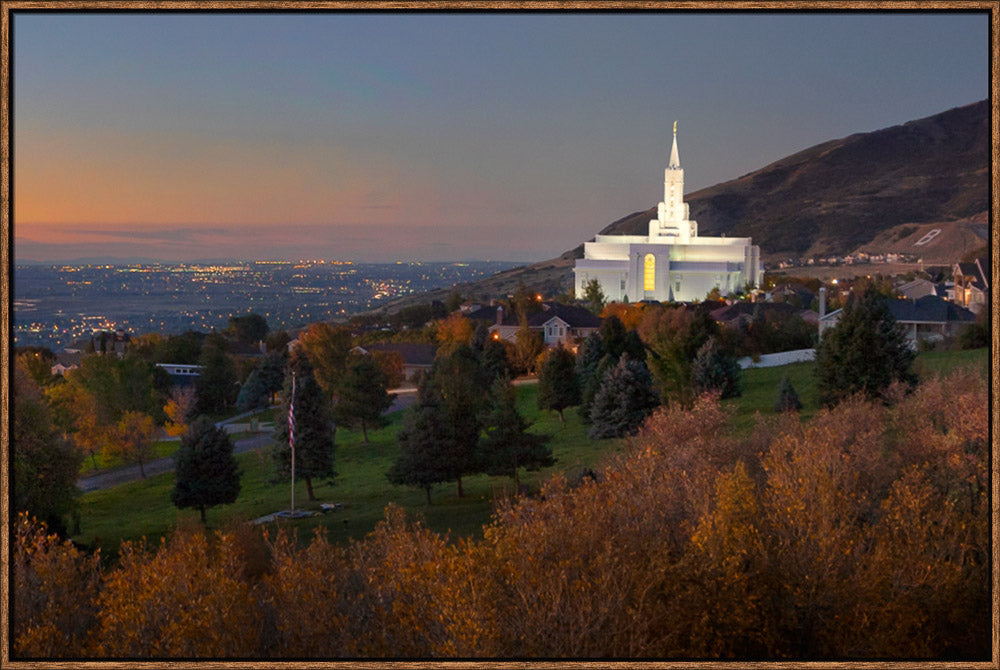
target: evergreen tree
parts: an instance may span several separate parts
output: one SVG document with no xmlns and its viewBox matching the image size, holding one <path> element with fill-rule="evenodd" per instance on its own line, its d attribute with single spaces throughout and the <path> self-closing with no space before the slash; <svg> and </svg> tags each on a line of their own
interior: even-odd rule
<svg viewBox="0 0 1000 670">
<path fill-rule="evenodd" d="M 359 424 L 362 429 L 365 443 L 369 442 L 367 431 L 368 427 L 378 427 L 384 424 L 383 413 L 392 405 L 395 395 L 386 393 L 387 376 L 377 364 L 369 357 L 360 357 L 350 362 L 346 373 L 341 379 L 337 387 L 337 399 L 334 409 L 334 417 L 338 424 L 349 425 Z"/>
<path fill-rule="evenodd" d="M 886 389 L 894 382 L 899 381 L 911 387 L 917 383 L 916 374 L 910 369 L 916 353 L 908 347 L 907 338 L 892 316 L 884 297 L 872 286 L 860 294 L 852 294 L 843 309 L 837 326 L 825 331 L 816 352 L 815 366 L 820 400 L 825 405 L 832 406 L 845 397 L 860 392 L 871 398 L 881 398 Z"/>
<path fill-rule="evenodd" d="M 581 392 L 578 379 L 575 372 L 576 361 L 572 353 L 561 346 L 547 352 L 540 368 L 538 380 L 538 408 L 558 411 L 561 423 L 564 423 L 563 409 L 580 404 L 581 398 Z"/>
<path fill-rule="evenodd" d="M 627 355 L 623 355 L 616 366 L 607 373 L 595 397 L 590 413 L 592 425 L 588 435 L 593 439 L 624 436 L 635 433 L 644 420 L 659 403 L 652 389 L 652 377 L 643 362 L 630 359 Z"/>
<path fill-rule="evenodd" d="M 521 467 L 534 470 L 554 464 L 551 448 L 546 445 L 551 436 L 528 433 L 529 424 L 517 411 L 515 389 L 506 378 L 495 380 L 491 390 L 491 411 L 486 421 L 485 436 L 480 444 L 479 453 L 480 468 L 489 475 L 513 477 L 516 486 L 519 490 L 519 471 Z"/>
<path fill-rule="evenodd" d="M 490 383 L 499 378 L 506 377 L 513 377 L 515 373 L 514 367 L 511 362 L 507 352 L 508 345 L 502 340 L 492 338 L 485 341 L 479 355 L 484 377 Z"/>
<path fill-rule="evenodd" d="M 737 361 L 720 350 L 715 337 L 710 337 L 699 350 L 692 365 L 692 382 L 697 393 L 703 393 L 708 391 L 720 393 L 723 399 L 738 397 L 742 392 L 742 373 Z"/>
<path fill-rule="evenodd" d="M 618 360 L 606 353 L 598 363 L 593 373 L 588 376 L 586 381 L 581 388 L 581 399 L 578 411 L 582 422 L 586 424 L 592 423 L 592 410 L 595 399 L 607 375 L 617 364 Z"/>
<path fill-rule="evenodd" d="M 312 368 L 306 356 L 295 355 L 291 362 L 289 374 L 286 380 L 281 414 L 282 420 L 278 421 L 275 436 L 275 447 L 272 453 L 279 479 L 286 478 L 290 475 L 291 453 L 287 420 L 292 387 L 292 372 L 295 376 L 294 422 L 295 474 L 306 482 L 308 501 L 315 500 L 312 479 L 325 477 L 331 480 L 336 476 L 334 465 L 335 435 L 328 413 L 328 404 L 320 387 L 312 373 Z"/>
<path fill-rule="evenodd" d="M 477 472 L 476 452 L 481 428 L 481 418 L 486 399 L 486 391 L 489 387 L 479 359 L 467 344 L 455 350 L 449 357 L 437 359 L 432 370 L 432 381 L 441 396 L 441 406 L 444 417 L 446 438 L 440 446 L 440 454 L 444 467 L 450 474 L 449 480 L 456 480 L 459 498 L 463 495 L 462 477 Z"/>
<path fill-rule="evenodd" d="M 237 408 L 240 412 L 245 412 L 251 410 L 258 410 L 266 408 L 271 395 L 266 387 L 265 382 L 261 374 L 255 369 L 251 373 L 244 384 L 241 387 L 238 395 L 236 404 Z"/>
<path fill-rule="evenodd" d="M 601 288 L 600 283 L 597 279 L 591 279 L 584 287 L 584 291 L 583 300 L 588 303 L 587 307 L 593 314 L 598 315 L 602 312 L 606 302 L 606 298 Z"/>
<path fill-rule="evenodd" d="M 241 474 L 233 454 L 233 444 L 223 428 L 216 427 L 209 419 L 201 418 L 191 424 L 187 433 L 183 438 L 175 458 L 176 466 L 176 482 L 170 499 L 177 508 L 195 508 L 199 510 L 202 523 L 206 523 L 206 509 L 217 505 L 234 503 L 241 489 Z"/>
<path fill-rule="evenodd" d="M 224 349 L 217 341 L 206 338 L 199 361 L 203 367 L 195 383 L 196 393 L 196 413 L 201 414 L 224 414 L 236 399 L 237 389 L 237 377 L 234 364 Z"/>
<path fill-rule="evenodd" d="M 779 412 L 798 411 L 802 408 L 802 404 L 792 383 L 787 374 L 783 374 L 780 384 L 778 396 L 774 406 L 774 411 Z"/>
<path fill-rule="evenodd" d="M 414 486 L 425 490 L 427 505 L 431 503 L 430 491 L 434 484 L 451 480 L 451 476 L 440 456 L 441 447 L 448 439 L 441 396 L 429 374 L 422 380 L 418 389 L 418 405 L 415 412 L 407 414 L 398 436 L 400 454 L 388 472 L 387 477 L 392 484 Z"/>
</svg>

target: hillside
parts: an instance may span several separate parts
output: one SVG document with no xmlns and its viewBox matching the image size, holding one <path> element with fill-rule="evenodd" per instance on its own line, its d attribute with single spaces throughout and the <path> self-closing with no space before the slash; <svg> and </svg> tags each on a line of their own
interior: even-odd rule
<svg viewBox="0 0 1000 670">
<path fill-rule="evenodd" d="M 869 253 L 913 253 L 929 263 L 949 263 L 988 241 L 991 136 L 989 100 L 983 101 L 874 132 L 855 134 L 813 146 L 746 175 L 684 196 L 702 235 L 750 236 L 760 247 L 764 261 L 790 257 L 846 255 L 861 249 Z M 520 282 L 549 294 L 565 290 L 571 285 L 573 260 L 582 256 L 582 244 L 557 258 L 514 269 L 457 288 L 464 294 L 478 297 L 507 295 Z M 645 234 L 656 207 L 630 214 L 606 226 L 599 234 Z M 446 297 L 450 289 L 398 301 L 388 307 L 392 311 L 410 303 Z M 930 242 L 915 244 L 933 229 L 941 230 Z"/>
<path fill-rule="evenodd" d="M 751 236 L 766 259 L 785 256 L 844 255 L 870 243 L 883 231 L 905 224 L 944 223 L 981 215 L 989 210 L 990 156 L 989 101 L 983 101 L 897 126 L 822 143 L 743 176 L 687 195 L 692 218 L 698 221 L 701 235 Z M 655 207 L 618 220 L 602 230 L 601 234 L 644 234 L 648 220 L 655 217 Z"/>
</svg>

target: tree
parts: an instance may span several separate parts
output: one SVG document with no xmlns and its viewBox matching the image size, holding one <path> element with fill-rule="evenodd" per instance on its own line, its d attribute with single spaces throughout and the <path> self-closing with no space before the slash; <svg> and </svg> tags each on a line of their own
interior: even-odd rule
<svg viewBox="0 0 1000 670">
<path fill-rule="evenodd" d="M 250 374 L 246 381 L 240 388 L 236 403 L 237 409 L 241 412 L 264 409 L 268 406 L 271 394 L 262 375 L 255 368 Z"/>
<path fill-rule="evenodd" d="M 443 410 L 443 400 L 431 377 L 427 376 L 422 380 L 418 389 L 418 406 L 415 412 L 406 415 L 403 426 L 398 435 L 399 455 L 387 473 L 387 478 L 392 484 L 413 486 L 424 489 L 428 506 L 431 502 L 430 490 L 434 484 L 448 481 L 452 478 L 440 455 L 442 447 L 448 440 L 445 414 Z"/>
<path fill-rule="evenodd" d="M 492 408 L 485 424 L 485 436 L 479 447 L 480 468 L 489 475 L 513 477 L 516 488 L 520 488 L 519 471 L 522 466 L 532 471 L 555 464 L 551 449 L 546 444 L 551 436 L 528 433 L 529 424 L 517 411 L 515 389 L 507 379 L 501 378 L 494 382 L 491 391 Z"/>
<path fill-rule="evenodd" d="M 438 355 L 448 355 L 460 345 L 467 345 L 471 342 L 474 332 L 472 324 L 469 320 L 459 313 L 453 313 L 446 318 L 436 322 L 437 329 L 436 339 L 439 344 Z"/>
<path fill-rule="evenodd" d="M 600 315 L 606 303 L 606 299 L 599 282 L 596 278 L 590 280 L 585 284 L 584 289 L 583 300 L 588 303 L 588 309 L 596 315 Z"/>
<path fill-rule="evenodd" d="M 911 367 L 916 353 L 909 348 L 905 334 L 895 321 L 883 296 L 871 286 L 861 294 L 852 294 L 843 309 L 837 325 L 825 331 L 816 352 L 815 369 L 821 404 L 832 406 L 847 396 L 861 392 L 871 398 L 883 398 L 886 391 L 893 382 L 900 382 L 910 387 L 916 384 L 917 378 Z"/>
<path fill-rule="evenodd" d="M 169 400 L 164 407 L 164 412 L 168 418 L 164 428 L 169 436 L 180 436 L 187 432 L 188 424 L 191 419 L 195 406 L 195 393 L 191 387 L 178 387 L 171 391 Z"/>
<path fill-rule="evenodd" d="M 788 375 L 784 374 L 780 382 L 779 391 L 774 407 L 774 412 L 797 412 L 802 408 L 802 404 L 794 387 Z"/>
<path fill-rule="evenodd" d="M 441 396 L 441 406 L 444 417 L 446 438 L 442 444 L 440 454 L 444 468 L 450 475 L 449 479 L 457 482 L 458 496 L 463 497 L 462 477 L 477 472 L 476 452 L 481 428 L 481 416 L 485 405 L 487 384 L 480 361 L 470 346 L 466 345 L 458 348 L 449 357 L 436 359 L 431 374 L 433 382 Z"/>
<path fill-rule="evenodd" d="M 352 344 L 350 330 L 343 326 L 335 327 L 325 323 L 314 323 L 300 337 L 300 345 L 309 359 L 315 379 L 329 399 L 334 397 L 337 384 L 344 373 Z"/>
<path fill-rule="evenodd" d="M 196 393 L 196 410 L 198 414 L 224 414 L 236 399 L 237 389 L 237 377 L 234 364 L 220 343 L 206 341 L 199 362 L 203 367 L 195 383 Z"/>
<path fill-rule="evenodd" d="M 722 399 L 737 397 L 742 393 L 742 376 L 740 367 L 735 359 L 720 351 L 715 337 L 710 337 L 699 350 L 692 365 L 692 382 L 697 393 L 716 392 L 720 393 Z"/>
<path fill-rule="evenodd" d="M 255 313 L 251 313 L 244 316 L 230 317 L 228 331 L 235 337 L 238 342 L 245 344 L 255 344 L 264 340 L 268 333 L 269 329 L 266 319 L 260 315 Z"/>
<path fill-rule="evenodd" d="M 539 409 L 549 409 L 559 412 L 560 422 L 564 423 L 563 410 L 568 407 L 578 405 L 581 400 L 581 392 L 578 379 L 575 373 L 575 358 L 571 352 L 560 346 L 549 351 L 544 358 L 539 371 L 537 400 Z"/>
<path fill-rule="evenodd" d="M 661 398 L 666 402 L 676 402 L 683 406 L 690 406 L 694 398 L 691 376 L 691 363 L 708 338 L 719 334 L 718 325 L 705 310 L 681 306 L 662 306 L 646 310 L 639 329 L 639 333 L 649 352 L 647 363 L 657 382 Z"/>
<path fill-rule="evenodd" d="M 144 465 L 153 455 L 153 442 L 157 433 L 157 428 L 152 417 L 141 412 L 129 411 L 124 414 L 115 427 L 111 437 L 105 448 L 111 455 L 119 455 L 125 462 L 138 464 L 141 478 L 145 478 Z"/>
<path fill-rule="evenodd" d="M 56 532 L 65 535 L 64 517 L 75 510 L 78 491 L 75 483 L 83 455 L 58 435 L 53 423 L 52 415 L 45 397 L 24 365 L 18 360 L 14 365 L 11 456 L 13 461 L 12 494 L 12 506 L 15 512 L 26 512 L 43 521 Z"/>
<path fill-rule="evenodd" d="M 39 386 L 46 386 L 51 382 L 53 377 L 51 369 L 56 362 L 56 358 L 52 351 L 45 347 L 30 346 L 26 347 L 18 347 L 16 351 L 18 360 L 26 369 Z"/>
<path fill-rule="evenodd" d="M 337 389 L 337 399 L 334 409 L 334 418 L 338 424 L 349 425 L 360 424 L 364 437 L 364 442 L 369 443 L 367 432 L 368 427 L 376 427 L 382 424 L 384 412 L 391 406 L 395 396 L 386 392 L 387 378 L 377 363 L 366 356 L 357 358 L 350 363 L 346 374 L 342 377 Z"/>
<path fill-rule="evenodd" d="M 546 347 L 540 333 L 530 328 L 525 317 L 515 334 L 514 355 L 514 366 L 518 371 L 529 373 L 535 369 L 536 361 Z"/>
<path fill-rule="evenodd" d="M 485 379 L 490 383 L 501 377 L 513 377 L 515 373 L 514 367 L 511 362 L 508 353 L 509 344 L 504 340 L 490 338 L 484 342 L 482 350 L 479 355 Z"/>
<path fill-rule="evenodd" d="M 326 477 L 332 480 L 337 474 L 334 467 L 335 433 L 330 421 L 328 404 L 322 390 L 313 375 L 309 360 L 302 356 L 293 356 L 285 386 L 281 417 L 289 417 L 289 406 L 292 400 L 292 372 L 295 376 L 294 422 L 295 474 L 306 482 L 308 501 L 315 501 L 312 479 Z M 280 477 L 290 477 L 291 463 L 291 448 L 289 442 L 289 427 L 287 421 L 283 420 L 278 422 L 275 434 L 275 446 L 272 455 Z"/>
<path fill-rule="evenodd" d="M 460 292 L 456 289 L 454 289 L 445 301 L 445 309 L 450 313 L 459 310 L 464 299 Z"/>
<path fill-rule="evenodd" d="M 194 508 L 199 510 L 202 524 L 206 524 L 206 509 L 217 505 L 235 503 L 241 488 L 241 473 L 233 455 L 233 444 L 224 429 L 217 427 L 208 419 L 201 418 L 192 423 L 187 433 L 183 438 L 175 458 L 176 465 L 175 485 L 170 499 L 177 508 Z"/>
<path fill-rule="evenodd" d="M 592 425 L 588 435 L 593 439 L 622 436 L 634 433 L 659 402 L 652 389 L 652 377 L 643 362 L 630 359 L 627 355 L 623 355 L 616 366 L 607 373 L 595 397 L 590 413 Z"/>
</svg>

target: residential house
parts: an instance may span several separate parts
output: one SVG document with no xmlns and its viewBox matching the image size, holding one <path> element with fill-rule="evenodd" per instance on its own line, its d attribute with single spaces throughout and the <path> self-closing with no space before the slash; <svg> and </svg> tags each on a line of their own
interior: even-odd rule
<svg viewBox="0 0 1000 670">
<path fill-rule="evenodd" d="M 402 370 L 404 378 L 409 381 L 413 380 L 419 373 L 429 371 L 433 363 L 436 353 L 436 348 L 433 344 L 398 342 L 381 342 L 368 345 L 354 347 L 351 351 L 356 354 L 365 355 L 378 351 L 396 353 L 402 358 Z"/>
<path fill-rule="evenodd" d="M 72 351 L 66 350 L 55 353 L 56 360 L 55 364 L 51 367 L 50 371 L 52 375 L 64 375 L 67 371 L 75 369 L 79 367 L 84 355 L 83 353 L 77 350 Z"/>
<path fill-rule="evenodd" d="M 971 262 L 955 264 L 952 271 L 955 283 L 954 290 L 954 302 L 959 305 L 968 309 L 974 313 L 978 313 L 989 300 L 990 263 L 988 258 L 979 258 Z"/>
<path fill-rule="evenodd" d="M 599 330 L 602 320 L 585 308 L 553 302 L 541 303 L 542 310 L 528 316 L 527 324 L 530 329 L 540 333 L 546 346 L 554 348 L 560 344 L 569 349 L 575 349 L 578 343 L 591 334 Z M 501 307 L 496 310 L 496 322 L 488 328 L 495 338 L 514 342 L 521 324 L 516 315 L 505 313 Z"/>
<path fill-rule="evenodd" d="M 921 341 L 938 342 L 946 338 L 958 335 L 966 326 L 975 321 L 975 314 L 963 307 L 934 295 L 928 295 L 915 300 L 907 299 L 886 299 L 890 312 L 897 323 L 903 326 L 911 347 L 916 348 Z M 839 321 L 843 309 L 839 309 L 821 316 L 819 326 L 820 338 L 826 329 L 834 327 Z"/>
</svg>

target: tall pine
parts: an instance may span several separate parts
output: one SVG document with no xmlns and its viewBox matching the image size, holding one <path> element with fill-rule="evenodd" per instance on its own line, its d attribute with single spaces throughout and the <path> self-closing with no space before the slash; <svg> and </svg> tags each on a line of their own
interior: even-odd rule
<svg viewBox="0 0 1000 670">
<path fill-rule="evenodd" d="M 431 504 L 431 490 L 434 484 L 449 481 L 451 477 L 440 456 L 441 447 L 448 439 L 441 397 L 431 377 L 427 376 L 422 380 L 418 389 L 418 403 L 415 411 L 407 414 L 402 429 L 398 432 L 399 455 L 387 474 L 388 480 L 395 485 L 406 485 L 421 488 L 425 491 L 427 504 Z"/>
<path fill-rule="evenodd" d="M 539 370 L 537 403 L 540 409 L 550 409 L 558 412 L 561 423 L 564 423 L 563 409 L 580 404 L 581 392 L 578 379 L 575 372 L 575 356 L 560 345 L 554 349 L 548 351 Z"/>
<path fill-rule="evenodd" d="M 624 353 L 616 366 L 607 373 L 594 399 L 590 414 L 592 425 L 588 435 L 593 439 L 620 437 L 635 433 L 644 420 L 658 404 L 658 400 L 652 389 L 652 378 L 645 364 L 641 361 L 631 359 Z"/>
<path fill-rule="evenodd" d="M 199 510 L 202 523 L 206 523 L 206 509 L 217 505 L 234 503 L 241 489 L 241 473 L 233 454 L 233 444 L 224 429 L 217 427 L 207 418 L 199 418 L 191 424 L 181 443 L 175 458 L 175 486 L 170 498 L 177 508 L 194 508 Z"/>
<path fill-rule="evenodd" d="M 279 479 L 290 477 L 291 453 L 287 420 L 292 388 L 292 371 L 295 375 L 294 420 L 295 470 L 296 479 L 303 479 L 306 484 L 308 501 L 314 501 L 313 480 L 320 478 L 333 479 L 337 474 L 334 468 L 335 437 L 326 399 L 313 374 L 313 370 L 308 358 L 297 351 L 290 362 L 290 372 L 286 379 L 283 395 L 282 411 L 275 435 L 275 446 L 272 453 Z"/>
<path fill-rule="evenodd" d="M 485 435 L 480 444 L 479 457 L 481 470 L 490 475 L 512 477 L 519 490 L 519 470 L 523 467 L 530 471 L 555 464 L 551 449 L 547 444 L 551 436 L 528 433 L 529 424 L 516 409 L 516 391 L 507 379 L 501 378 L 495 381 L 491 389 L 491 410 L 485 422 Z"/>
<path fill-rule="evenodd" d="M 392 405 L 395 395 L 387 393 L 387 375 L 369 356 L 352 359 L 348 364 L 347 371 L 340 380 L 337 386 L 337 398 L 333 411 L 336 422 L 340 425 L 361 426 L 365 443 L 369 442 L 367 431 L 369 427 L 379 427 L 384 424 L 383 414 Z"/>
</svg>

